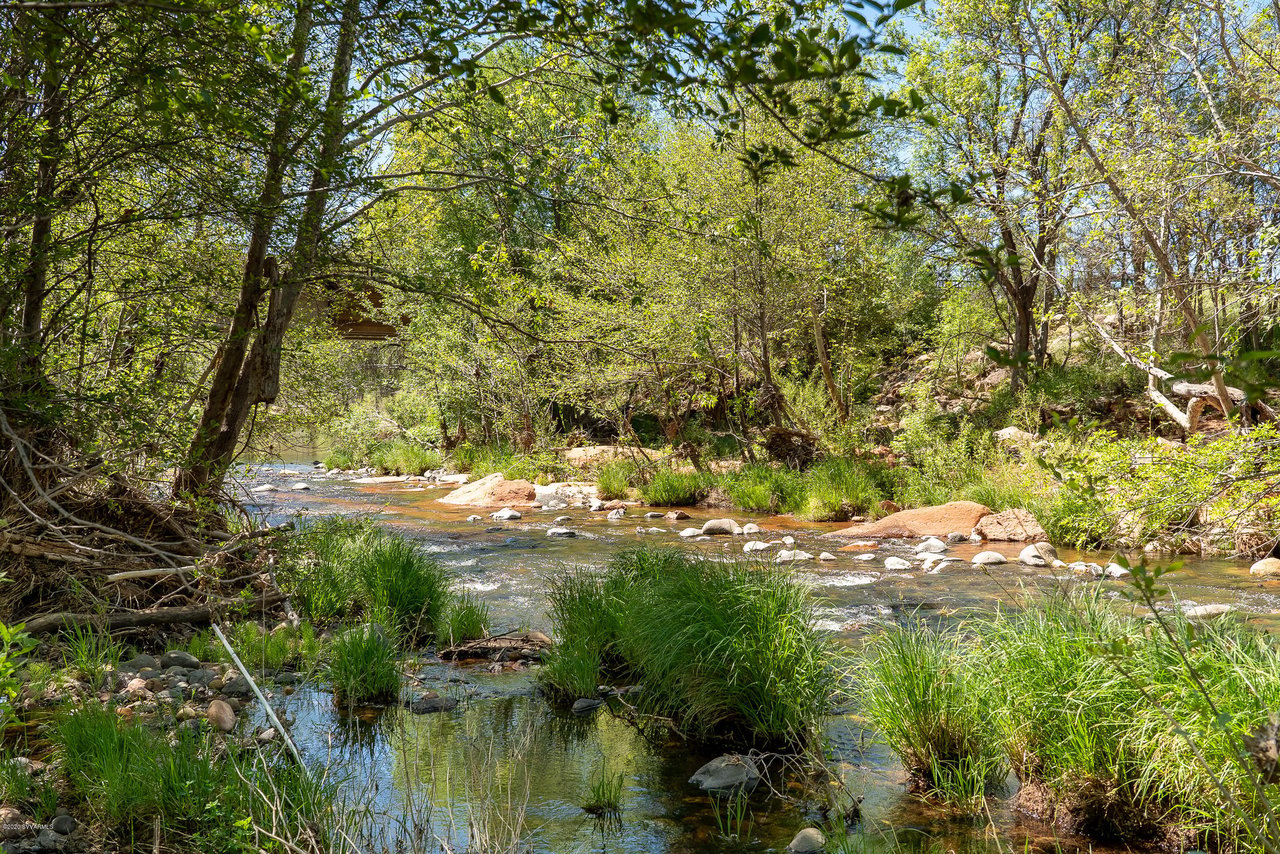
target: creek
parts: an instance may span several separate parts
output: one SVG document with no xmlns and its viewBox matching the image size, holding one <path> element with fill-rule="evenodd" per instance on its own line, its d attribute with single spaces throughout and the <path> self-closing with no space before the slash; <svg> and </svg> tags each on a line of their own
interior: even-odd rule
<svg viewBox="0 0 1280 854">
<path fill-rule="evenodd" d="M 782 851 L 796 831 L 819 818 L 797 782 L 778 777 L 773 794 L 761 787 L 752 795 L 741 840 L 726 840 L 720 831 L 727 809 L 686 780 L 712 753 L 647 744 L 629 725 L 603 711 L 586 718 L 554 710 L 537 693 L 532 670 L 500 670 L 491 664 L 451 665 L 424 658 L 413 671 L 422 685 L 463 701 L 453 712 L 416 716 L 396 708 L 382 713 L 338 710 L 324 686 L 308 686 L 278 701 L 307 760 L 325 764 L 369 810 L 367 828 L 387 834 L 430 818 L 430 833 L 460 851 L 474 835 L 502 836 L 505 825 L 522 821 L 536 852 L 638 852 L 672 854 L 687 852 Z M 837 561 L 796 563 L 794 576 L 811 587 L 822 627 L 843 645 L 856 646 L 869 630 L 920 615 L 942 623 L 989 610 L 1033 592 L 1100 583 L 1106 596 L 1124 596 L 1124 582 L 1088 580 L 1068 571 L 1017 564 L 1018 544 L 960 544 L 949 551 L 962 561 L 932 575 L 921 570 L 887 571 L 883 558 L 911 551 L 907 544 L 883 544 L 867 562 L 819 537 L 838 527 L 748 513 L 689 508 L 690 521 L 644 520 L 645 508 L 632 508 L 621 522 L 581 508 L 545 512 L 522 509 L 523 519 L 499 524 L 487 518 L 487 510 L 440 504 L 448 490 L 413 483 L 357 484 L 348 476 L 325 477 L 304 465 L 247 469 L 240 484 L 251 507 L 272 525 L 301 516 L 366 515 L 413 539 L 453 571 L 457 586 L 482 598 L 490 608 L 494 632 L 534 628 L 550 634 L 543 579 L 572 565 L 601 565 L 622 548 L 677 544 L 725 558 L 741 557 L 744 537 L 721 536 L 694 543 L 678 539 L 677 530 L 725 515 L 763 527 L 763 540 L 792 536 L 798 549 L 835 552 Z M 1008 798 L 992 798 L 990 817 L 958 819 L 905 793 L 903 769 L 849 708 L 830 716 L 825 727 L 830 760 L 846 786 L 862 798 L 864 847 L 966 852 L 1034 849 L 1107 850 L 1079 839 L 1057 838 L 1051 828 L 1008 810 Z M 1280 621 L 1280 594 L 1248 574 L 1248 562 L 1194 558 L 1162 581 L 1182 605 L 1231 604 L 1241 616 L 1272 631 Z M 594 819 L 583 812 L 593 778 L 604 774 L 623 775 L 622 816 L 616 823 Z M 988 547 L 1003 552 L 1012 562 L 980 570 L 963 560 Z M 561 515 L 578 536 L 562 539 L 545 535 Z M 1061 552 L 1062 559 L 1108 563 L 1112 554 Z M 639 526 L 665 528 L 663 533 L 638 533 Z M 248 491 L 269 482 L 276 492 Z M 472 513 L 486 516 L 483 522 L 465 521 Z M 301 480 L 311 488 L 291 490 Z"/>
</svg>

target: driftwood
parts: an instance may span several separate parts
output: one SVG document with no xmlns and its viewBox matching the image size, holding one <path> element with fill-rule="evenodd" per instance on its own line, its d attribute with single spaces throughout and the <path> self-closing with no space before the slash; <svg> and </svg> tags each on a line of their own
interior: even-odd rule
<svg viewBox="0 0 1280 854">
<path fill-rule="evenodd" d="M 1192 383 L 1175 379 L 1173 374 L 1150 363 L 1144 362 L 1126 351 L 1095 318 L 1089 317 L 1090 322 L 1103 340 L 1125 362 L 1147 373 L 1149 379 L 1146 394 L 1154 402 L 1186 433 L 1195 433 L 1205 405 L 1212 405 L 1225 414 L 1228 410 L 1220 396 L 1218 389 L 1213 383 Z M 1225 387 L 1229 404 L 1241 405 L 1247 402 L 1247 394 L 1239 388 Z M 1159 390 L 1160 383 L 1170 382 L 1170 393 L 1189 401 L 1185 412 Z M 1253 404 L 1270 420 L 1276 420 L 1276 412 L 1264 403 L 1257 401 Z"/>
<path fill-rule="evenodd" d="M 543 652 L 551 647 L 551 639 L 541 632 L 532 631 L 526 632 L 510 633 L 471 641 L 443 649 L 439 651 L 440 658 L 446 660 L 492 659 L 497 661 L 540 658 Z"/>
<path fill-rule="evenodd" d="M 218 606 L 181 606 L 106 614 L 65 612 L 41 616 L 26 623 L 23 630 L 31 634 L 43 634 L 63 628 L 90 626 L 109 631 L 128 628 L 183 623 L 203 624 L 211 622 L 215 616 L 231 609 L 232 605 L 225 604 Z M 252 601 L 249 605 L 250 610 L 260 610 L 272 607 L 283 601 L 285 597 L 277 593 L 270 593 Z"/>
</svg>

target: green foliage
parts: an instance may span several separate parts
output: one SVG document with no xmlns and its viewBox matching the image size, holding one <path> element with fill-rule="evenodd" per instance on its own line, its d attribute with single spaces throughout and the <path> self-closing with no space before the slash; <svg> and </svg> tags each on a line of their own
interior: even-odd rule
<svg viewBox="0 0 1280 854">
<path fill-rule="evenodd" d="M 0 622 L 0 701 L 0 724 L 12 713 L 11 703 L 20 688 L 15 675 L 19 661 L 38 645 L 34 638 L 23 631 L 24 623 L 10 625 Z"/>
<path fill-rule="evenodd" d="M 1250 765 L 1240 754 L 1241 738 L 1263 723 L 1280 702 L 1280 653 L 1273 638 L 1232 620 L 1193 624 L 1175 612 L 1161 615 L 1162 624 L 1121 613 L 1115 605 L 1092 595 L 1051 599 L 1018 612 L 1001 612 L 940 636 L 924 628 L 893 632 L 872 642 L 880 656 L 867 665 L 863 702 L 869 716 L 915 775 L 930 781 L 934 793 L 968 802 L 976 787 L 956 783 L 1007 762 L 1026 787 L 1040 787 L 1059 808 L 1059 817 L 1100 837 L 1134 840 L 1153 838 L 1165 827 L 1178 826 L 1212 838 L 1237 839 L 1265 815 Z M 951 770 L 938 781 L 939 768 Z"/>
<path fill-rule="evenodd" d="M 490 612 L 488 604 L 471 594 L 463 594 L 452 601 L 446 615 L 444 630 L 439 633 L 439 642 L 452 645 L 486 637 L 490 621 Z"/>
<path fill-rule="evenodd" d="M 582 571 L 566 573 L 550 583 L 549 600 L 560 643 L 539 677 L 550 692 L 557 697 L 592 696 L 597 684 L 637 683 L 645 685 L 637 700 L 642 713 L 672 720 L 686 738 L 747 744 L 796 744 L 810 739 L 829 704 L 833 687 L 829 644 L 816 630 L 808 591 L 771 565 L 714 563 L 670 550 L 637 550 L 620 554 L 601 576 Z"/>
<path fill-rule="evenodd" d="M 613 774 L 604 765 L 592 772 L 589 783 L 590 791 L 586 803 L 582 804 L 585 812 L 598 817 L 615 817 L 620 816 L 624 778 L 622 773 Z"/>
<path fill-rule="evenodd" d="M 636 464 L 630 460 L 617 459 L 611 460 L 600 467 L 596 474 L 597 492 L 600 498 L 608 500 L 625 498 L 638 473 Z"/>
<path fill-rule="evenodd" d="M 454 597 L 447 574 L 438 562 L 426 555 L 409 539 L 383 532 L 369 522 L 334 519 L 313 525 L 300 536 L 282 566 L 281 576 L 301 607 L 312 620 L 325 621 L 363 616 L 385 621 L 408 638 L 429 638 L 438 632 Z"/>
<path fill-rule="evenodd" d="M 520 453 L 504 445 L 479 445 L 464 443 L 453 449 L 451 460 L 453 465 L 458 471 L 469 472 L 478 478 L 494 473 L 501 473 L 508 479 L 521 479 L 543 484 L 572 479 L 576 472 L 559 454 L 552 451 Z"/>
<path fill-rule="evenodd" d="M 796 512 L 802 517 L 816 521 L 842 521 L 856 515 L 872 517 L 880 515 L 879 505 L 886 498 L 885 483 L 889 477 L 881 467 L 852 459 L 834 458 L 822 462 L 804 474 L 805 493 L 803 502 Z"/>
<path fill-rule="evenodd" d="M 861 703 L 864 714 L 903 763 L 916 790 L 973 811 L 980 811 L 986 790 L 1004 777 L 1005 763 L 985 701 L 986 682 L 971 663 L 960 660 L 964 649 L 957 634 L 941 634 L 922 629 L 892 629 L 871 639 L 861 674 Z"/>
<path fill-rule="evenodd" d="M 646 503 L 655 506 L 673 506 L 682 507 L 693 506 L 706 496 L 712 481 L 708 476 L 695 472 L 683 472 L 665 468 L 655 471 L 648 482 L 640 486 L 640 493 Z"/>
<path fill-rule="evenodd" d="M 46 775 L 40 778 L 33 776 L 26 766 L 17 762 L 14 755 L 7 750 L 0 752 L 0 802 L 17 809 L 36 823 L 50 822 L 56 813 L 58 801 L 58 794 L 51 775 Z"/>
<path fill-rule="evenodd" d="M 243 621 L 228 628 L 225 632 L 237 654 L 246 665 L 269 670 L 276 670 L 286 667 L 306 671 L 313 669 L 321 659 L 322 645 L 311 623 L 303 622 L 297 627 L 282 624 L 267 632 L 258 622 Z M 211 631 L 201 631 L 191 637 L 186 650 L 202 661 L 218 661 L 229 662 L 229 655 Z"/>
<path fill-rule="evenodd" d="M 97 680 L 107 667 L 113 668 L 119 663 L 123 650 L 122 646 L 107 633 L 91 625 L 76 625 L 65 636 L 64 665 L 78 677 L 87 680 Z"/>
<path fill-rule="evenodd" d="M 401 680 L 395 646 L 383 633 L 372 626 L 366 625 L 349 629 L 338 634 L 329 645 L 327 674 L 336 702 L 356 705 L 394 703 L 399 695 Z"/>
<path fill-rule="evenodd" d="M 52 736 L 68 793 L 113 839 L 123 842 L 136 838 L 151 838 L 153 818 L 159 817 L 167 838 L 179 840 L 199 851 L 238 852 L 254 847 L 252 824 L 267 815 L 269 806 L 256 790 L 260 785 L 294 807 L 293 811 L 281 816 L 295 832 L 314 818 L 313 807 L 323 801 L 326 795 L 298 771 L 246 764 L 233 768 L 239 761 L 233 756 L 220 756 L 211 743 L 190 729 L 180 728 L 173 738 L 120 719 L 108 709 L 90 706 L 57 719 Z"/>
<path fill-rule="evenodd" d="M 717 483 L 729 497 L 735 507 L 754 512 L 787 513 L 792 512 L 802 505 L 805 493 L 805 483 L 800 474 L 788 468 L 755 464 L 743 466 L 740 470 L 718 478 Z"/>
</svg>

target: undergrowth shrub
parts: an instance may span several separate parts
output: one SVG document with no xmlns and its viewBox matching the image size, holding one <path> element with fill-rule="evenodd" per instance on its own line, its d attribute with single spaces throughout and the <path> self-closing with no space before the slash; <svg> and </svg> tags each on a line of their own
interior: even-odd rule
<svg viewBox="0 0 1280 854">
<path fill-rule="evenodd" d="M 699 741 L 744 744 L 800 744 L 811 739 L 830 704 L 834 683 L 830 644 L 817 630 L 808 591 L 772 565 L 713 562 L 677 551 L 640 549 L 618 555 L 603 574 L 582 570 L 565 573 L 550 583 L 549 600 L 559 642 L 539 676 L 549 693 L 562 699 L 592 694 L 598 684 L 644 684 L 636 700 L 643 720 L 672 722 L 684 736 Z"/>
<path fill-rule="evenodd" d="M 615 459 L 604 463 L 598 470 L 596 474 L 597 493 L 599 497 L 606 500 L 621 499 L 626 497 L 631 486 L 636 479 L 637 467 L 635 463 L 629 460 L 621 459 Z"/>
<path fill-rule="evenodd" d="M 349 629 L 338 634 L 329 645 L 327 674 L 336 702 L 357 705 L 394 702 L 398 698 L 400 686 L 397 651 L 391 638 L 375 626 L 366 624 Z"/>
</svg>

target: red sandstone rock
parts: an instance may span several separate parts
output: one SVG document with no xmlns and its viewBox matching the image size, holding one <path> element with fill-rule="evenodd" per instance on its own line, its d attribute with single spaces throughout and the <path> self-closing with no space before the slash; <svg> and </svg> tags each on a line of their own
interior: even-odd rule
<svg viewBox="0 0 1280 854">
<path fill-rule="evenodd" d="M 828 537 L 885 538 L 916 538 L 930 536 L 943 537 L 952 532 L 968 532 L 983 518 L 993 513 L 988 507 L 974 502 L 958 501 L 932 507 L 920 508 L 896 512 L 877 521 L 856 525 L 827 534 Z"/>
</svg>

